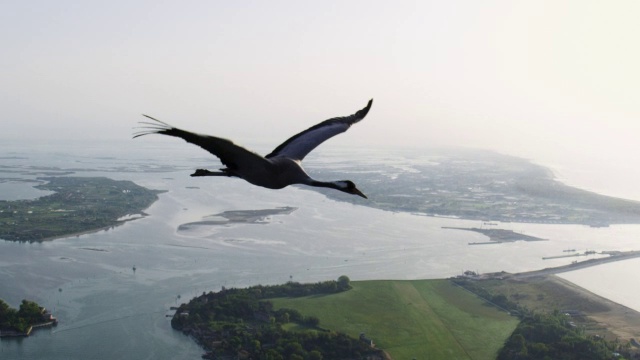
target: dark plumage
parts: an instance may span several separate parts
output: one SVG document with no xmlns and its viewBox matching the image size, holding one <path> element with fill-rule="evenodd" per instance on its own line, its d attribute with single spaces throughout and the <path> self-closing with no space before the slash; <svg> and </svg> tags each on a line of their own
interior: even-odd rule
<svg viewBox="0 0 640 360">
<path fill-rule="evenodd" d="M 229 140 L 212 136 L 202 135 L 179 129 L 147 115 L 143 115 L 155 122 L 142 122 L 144 130 L 134 134 L 134 138 L 150 134 L 162 134 L 181 138 L 188 142 L 199 146 L 216 156 L 226 167 L 217 172 L 201 169 L 196 170 L 191 176 L 232 176 L 241 178 L 252 184 L 272 189 L 280 189 L 293 184 L 301 184 L 318 187 L 326 187 L 367 198 L 364 194 L 358 190 L 353 182 L 348 180 L 332 181 L 325 182 L 312 179 L 300 165 L 305 156 L 324 141 L 347 130 L 352 125 L 363 119 L 370 110 L 373 99 L 371 99 L 366 107 L 349 116 L 329 119 L 293 136 L 277 147 L 269 154 L 264 157 L 235 144 Z"/>
</svg>

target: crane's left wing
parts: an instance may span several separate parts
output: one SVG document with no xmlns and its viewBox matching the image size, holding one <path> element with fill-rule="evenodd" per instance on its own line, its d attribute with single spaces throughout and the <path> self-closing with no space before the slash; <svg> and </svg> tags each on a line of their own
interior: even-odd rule
<svg viewBox="0 0 640 360">
<path fill-rule="evenodd" d="M 235 171 L 240 171 L 254 167 L 260 166 L 264 166 L 267 161 L 259 155 L 233 143 L 229 140 L 212 136 L 198 134 L 176 128 L 168 124 L 147 115 L 142 115 L 154 121 L 155 122 L 140 122 L 145 130 L 140 131 L 134 134 L 134 138 L 145 135 L 152 134 L 161 134 L 181 138 L 186 141 L 195 145 L 199 146 L 219 158 L 222 163 L 229 169 Z"/>
<path fill-rule="evenodd" d="M 368 102 L 366 107 L 349 116 L 343 117 L 339 117 L 326 120 L 304 131 L 293 136 L 277 147 L 272 152 L 265 157 L 267 158 L 281 156 L 301 161 L 306 155 L 323 142 L 328 139 L 349 129 L 351 125 L 363 119 L 367 114 L 371 107 L 373 99 Z"/>
</svg>

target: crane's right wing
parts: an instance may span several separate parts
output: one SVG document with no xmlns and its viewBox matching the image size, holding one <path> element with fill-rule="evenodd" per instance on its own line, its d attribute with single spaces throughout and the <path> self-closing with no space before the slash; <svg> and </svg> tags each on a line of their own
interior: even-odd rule
<svg viewBox="0 0 640 360">
<path fill-rule="evenodd" d="M 367 114 L 371 107 L 373 99 L 368 102 L 366 107 L 349 116 L 343 117 L 339 117 L 326 120 L 308 129 L 293 136 L 277 147 L 271 153 L 266 156 L 267 159 L 278 156 L 282 156 L 301 161 L 306 155 L 323 142 L 332 137 L 348 130 L 351 125 L 363 119 Z"/>
</svg>

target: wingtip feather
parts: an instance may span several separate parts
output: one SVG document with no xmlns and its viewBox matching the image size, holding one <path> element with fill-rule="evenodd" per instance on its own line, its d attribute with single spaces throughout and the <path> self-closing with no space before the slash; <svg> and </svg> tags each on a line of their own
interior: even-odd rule
<svg viewBox="0 0 640 360">
<path fill-rule="evenodd" d="M 360 118 L 364 118 L 368 113 L 372 105 L 373 99 L 373 98 L 369 100 L 367 104 L 364 108 L 357 112 L 357 114 Z"/>
<path fill-rule="evenodd" d="M 148 115 L 144 114 L 142 114 L 143 116 L 148 118 L 159 123 L 171 128 L 172 126 L 167 123 L 164 122 Z"/>
<path fill-rule="evenodd" d="M 132 138 L 134 139 L 138 137 L 150 134 L 155 134 L 172 129 L 172 126 L 164 122 L 145 114 L 141 115 L 145 117 L 156 122 L 151 122 L 141 121 L 138 123 L 145 126 L 135 127 L 141 129 L 148 129 L 146 130 L 142 130 L 134 133 Z"/>
</svg>

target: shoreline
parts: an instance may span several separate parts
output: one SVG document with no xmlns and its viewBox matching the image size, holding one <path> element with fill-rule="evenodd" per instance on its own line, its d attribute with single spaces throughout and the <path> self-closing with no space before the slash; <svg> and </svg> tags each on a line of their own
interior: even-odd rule
<svg viewBox="0 0 640 360">
<path fill-rule="evenodd" d="M 32 325 L 24 333 L 13 330 L 5 331 L 0 331 L 0 338 L 12 338 L 29 337 L 33 331 L 33 330 L 42 328 L 49 327 L 57 326 L 58 322 L 57 320 L 53 320 L 48 322 Z"/>
<path fill-rule="evenodd" d="M 635 251 L 617 252 L 608 252 L 609 257 L 597 258 L 555 267 L 512 274 L 506 273 L 495 273 L 483 274 L 483 276 L 487 276 L 487 278 L 496 277 L 504 278 L 521 279 L 549 275 L 555 275 L 561 273 L 573 271 L 608 263 L 622 261 L 640 257 L 640 251 L 634 250 Z"/>
<path fill-rule="evenodd" d="M 146 216 L 144 211 L 159 199 L 159 194 L 166 191 L 148 189 L 128 180 L 120 181 L 105 177 L 42 177 L 38 180 L 47 181 L 44 185 L 35 186 L 35 188 L 55 191 L 51 194 L 32 200 L 0 201 L 0 238 L 7 241 L 22 242 L 41 242 L 109 229 L 123 224 L 130 220 Z"/>
<path fill-rule="evenodd" d="M 141 217 L 131 218 L 133 219 L 120 220 L 115 224 L 98 228 L 92 229 L 60 235 L 53 236 L 40 239 L 36 240 L 13 240 L 0 238 L 1 241 L 13 242 L 24 243 L 39 243 L 52 241 L 62 239 L 82 236 L 85 235 L 98 233 L 102 231 L 107 231 L 124 225 L 128 222 L 143 219 L 150 215 L 143 212 L 140 213 Z"/>
<path fill-rule="evenodd" d="M 613 254 L 605 258 L 591 259 L 580 262 L 556 267 L 513 274 L 502 272 L 476 275 L 475 279 L 479 281 L 488 280 L 496 280 L 512 284 L 525 283 L 535 284 L 548 283 L 548 288 L 562 288 L 555 290 L 559 297 L 576 299 L 579 303 L 572 306 L 579 307 L 588 303 L 587 309 L 580 310 L 585 316 L 595 322 L 597 328 L 603 329 L 603 336 L 613 339 L 620 338 L 632 342 L 640 338 L 640 311 L 631 308 L 585 288 L 559 276 L 558 274 L 587 268 L 609 263 L 622 261 L 640 257 L 640 251 L 630 251 Z M 566 309 L 555 309 L 561 311 Z"/>
<path fill-rule="evenodd" d="M 619 337 L 626 340 L 631 340 L 640 338 L 640 312 L 623 305 L 598 294 L 590 291 L 570 281 L 555 275 L 552 275 L 547 279 L 567 288 L 592 301 L 600 302 L 606 306 L 608 310 L 600 312 L 587 313 L 587 316 L 606 327 L 607 330 Z"/>
<path fill-rule="evenodd" d="M 420 162 L 411 165 L 420 171 L 402 172 L 403 176 L 393 179 L 395 186 L 389 187 L 387 182 L 380 182 L 362 174 L 375 170 L 384 173 L 397 173 L 391 168 L 378 169 L 367 163 L 361 165 L 353 172 L 347 172 L 354 182 L 367 189 L 371 201 L 365 202 L 328 191 L 318 191 L 330 199 L 395 212 L 405 212 L 427 216 L 450 217 L 474 221 L 496 221 L 506 223 L 575 224 L 599 227 L 621 224 L 640 224 L 640 201 L 618 196 L 611 196 L 588 190 L 590 186 L 571 186 L 575 181 L 562 181 L 557 169 L 528 159 L 491 152 L 443 153 L 441 166 L 428 166 Z M 326 170 L 326 177 L 336 176 L 335 171 L 330 168 Z M 460 158 L 468 165 L 460 166 Z M 436 151 L 432 155 L 441 154 Z"/>
<path fill-rule="evenodd" d="M 620 191 L 620 184 L 616 184 L 608 189 L 602 186 L 603 182 L 599 181 L 594 182 L 593 179 L 602 180 L 599 175 L 612 173 L 612 169 L 604 164 L 606 168 L 601 168 L 596 171 L 585 172 L 584 169 L 589 167 L 577 165 L 571 160 L 541 160 L 525 157 L 522 158 L 536 165 L 549 169 L 552 175 L 552 179 L 564 185 L 601 195 L 615 198 L 636 201 L 640 201 L 640 192 L 632 190 L 635 188 L 625 184 L 622 191 Z M 613 165 L 622 174 L 628 172 L 618 168 L 619 166 Z M 609 176 L 607 179 L 609 184 L 612 180 L 617 181 L 616 179 Z M 574 169 L 580 169 L 579 172 Z"/>
</svg>

